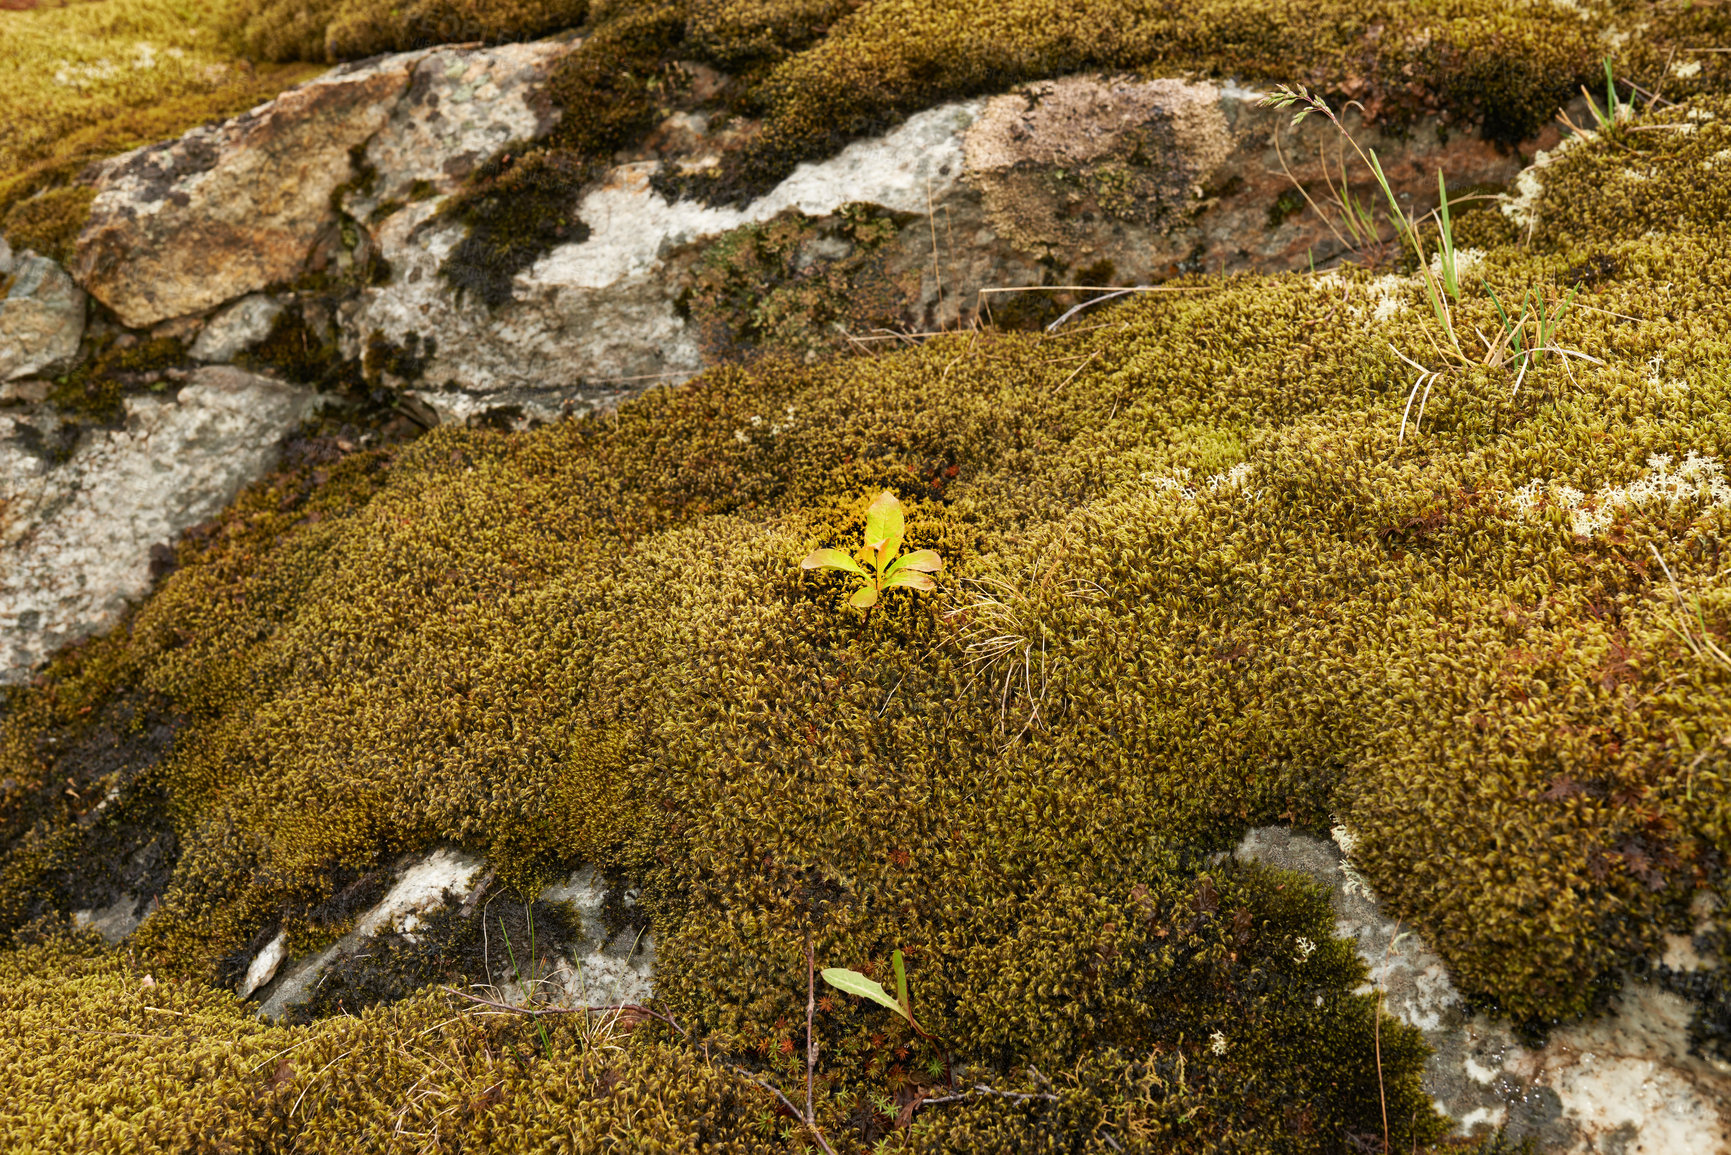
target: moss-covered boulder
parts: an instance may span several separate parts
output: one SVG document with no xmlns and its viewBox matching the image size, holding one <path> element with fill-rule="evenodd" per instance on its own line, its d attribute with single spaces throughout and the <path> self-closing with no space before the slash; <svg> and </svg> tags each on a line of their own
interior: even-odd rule
<svg viewBox="0 0 1731 1155">
<path fill-rule="evenodd" d="M 1351 272 L 1192 282 L 1201 291 L 1132 301 L 1047 338 L 976 331 L 873 358 L 715 372 L 592 419 L 516 434 L 441 428 L 408 448 L 285 473 L 246 494 L 121 631 L 69 654 L 8 706 L 3 917 L 42 944 L 9 957 L 43 993 L 8 1005 L 24 1025 L 39 1001 L 121 1036 L 152 1006 L 142 975 L 201 1001 L 182 1009 L 220 1079 L 170 1080 L 177 1114 L 313 1146 L 329 1118 L 384 1136 L 384 1090 L 418 1059 L 365 1041 L 424 1031 L 462 1060 L 413 1077 L 466 1105 L 465 1141 L 526 1146 L 575 1079 L 638 1087 L 678 1130 L 748 1144 L 807 1141 L 751 1078 L 795 1092 L 805 1068 L 806 956 L 886 977 L 891 950 L 907 953 L 923 1037 L 877 1008 L 831 994 L 816 1014 L 818 1127 L 836 1143 L 864 1145 L 911 1119 L 908 1141 L 950 1150 L 1062 1144 L 1145 1149 L 1331 1150 L 1384 1137 L 1405 1148 L 1440 1133 L 1419 1088 L 1417 1036 L 1383 1021 L 1320 896 L 1297 879 L 1219 858 L 1251 824 L 1349 827 L 1364 878 L 1446 958 L 1461 988 L 1532 1028 L 1583 1013 L 1721 883 L 1727 621 L 1720 591 L 1728 350 L 1720 327 L 1728 105 L 1701 99 L 1558 152 L 1514 221 L 1491 209 L 1456 222 L 1482 249 L 1442 324 L 1417 278 Z M 656 927 L 660 1019 L 640 1024 L 619 1059 L 544 1022 L 476 1018 L 434 993 L 351 1024 L 331 1019 L 257 1045 L 232 1003 L 205 991 L 229 953 L 274 926 L 307 936 L 335 878 L 443 840 L 474 849 L 525 890 L 585 861 L 633 880 Z M 87 855 L 129 853 L 166 830 L 179 850 L 159 905 L 118 960 L 96 961 L 44 922 L 67 908 L 69 869 Z M 908 544 L 944 557 L 939 593 L 889 596 L 867 619 L 797 564 L 816 545 L 852 547 L 868 497 L 887 488 L 908 507 Z M 63 753 L 122 696 L 142 718 L 175 717 L 173 742 L 67 779 Z M 1527 297 L 1523 349 L 1537 341 L 1532 299 L 1567 310 L 1536 356 L 1453 355 L 1500 328 L 1498 306 Z M 52 1083 L 114 1046 L 94 1033 L 34 1079 Z M 704 1071 L 677 1096 L 659 1090 L 658 1062 Z M 998 1090 L 937 1106 L 950 1072 Z M 46 1143 L 65 1116 L 37 1109 L 17 1134 Z M 324 1080 L 322 1065 L 359 1062 L 347 1080 Z"/>
</svg>

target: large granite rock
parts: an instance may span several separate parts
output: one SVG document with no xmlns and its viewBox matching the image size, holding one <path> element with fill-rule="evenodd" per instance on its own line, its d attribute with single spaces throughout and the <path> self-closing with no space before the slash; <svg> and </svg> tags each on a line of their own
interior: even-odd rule
<svg viewBox="0 0 1731 1155">
<path fill-rule="evenodd" d="M 275 463 L 278 441 L 310 414 L 315 399 L 310 392 L 224 365 L 196 370 L 176 394 L 128 397 L 123 428 L 79 431 L 66 427 L 49 406 L 0 413 L 0 684 L 21 682 L 60 646 L 111 626 L 130 603 L 150 588 L 152 547 L 171 544 L 182 531 L 217 514 L 241 488 Z M 62 430 L 79 438 L 66 445 Z"/>
<path fill-rule="evenodd" d="M 21 378 L 67 362 L 76 354 L 86 326 L 86 298 L 66 272 L 51 260 L 27 251 L 16 255 L 0 237 L 0 381 Z"/>
<path fill-rule="evenodd" d="M 679 380 L 740 349 L 732 339 L 751 324 L 715 305 L 730 274 L 770 292 L 797 283 L 802 353 L 861 347 L 1017 310 L 1032 300 L 1068 305 L 1086 294 L 1064 285 L 1140 286 L 1190 272 L 1291 269 L 1341 253 L 1341 239 L 1295 192 L 1295 181 L 1319 191 L 1340 180 L 1338 140 L 1320 116 L 1293 130 L 1287 113 L 1259 107 L 1259 93 L 1230 84 L 1085 76 L 1042 82 L 988 100 L 945 104 L 797 170 L 771 192 L 745 204 L 713 206 L 669 191 L 748 139 L 751 131 L 703 106 L 672 115 L 635 156 L 572 194 L 573 236 L 515 274 L 504 302 L 462 294 L 445 275 L 469 229 L 441 208 L 483 161 L 556 124 L 545 81 L 572 43 L 552 41 L 484 49 L 443 49 L 392 56 L 332 73 L 232 121 L 110 161 L 99 171 L 93 216 L 79 243 L 77 274 L 88 289 L 134 327 L 195 315 L 333 263 L 341 270 L 377 256 L 379 277 L 361 278 L 310 306 L 348 359 L 376 358 L 383 380 L 459 420 L 502 407 L 540 418 L 603 404 L 648 385 Z M 1455 186 L 1507 184 L 1520 171 L 1520 157 L 1423 121 L 1397 139 L 1347 118 L 1365 145 L 1378 148 L 1397 191 L 1423 209 L 1441 167 Z M 772 226 L 806 238 L 785 269 L 728 268 L 743 233 Z M 257 311 L 222 314 L 196 348 L 200 357 L 237 356 L 257 335 Z M 877 216 L 870 230 L 848 227 L 862 205 Z M 254 322 L 236 341 L 236 318 Z"/>
<path fill-rule="evenodd" d="M 1250 830 L 1236 851 L 1236 857 L 1305 874 L 1330 892 L 1337 918 L 1336 933 L 1354 942 L 1370 970 L 1371 983 L 1389 1014 L 1419 1029 L 1434 1052 L 1426 1066 L 1424 1083 L 1438 1110 L 1456 1120 L 1460 1135 L 1482 1135 L 1503 1127 L 1514 1141 L 1530 1139 L 1546 1155 L 1608 1155 L 1613 1152 L 1723 1152 L 1731 1118 L 1731 1069 L 1691 1052 L 1688 1035 L 1691 1007 L 1682 997 L 1645 981 L 1628 979 L 1610 1014 L 1552 1031 L 1543 1049 L 1522 1046 L 1508 1025 L 1470 1009 L 1451 981 L 1445 963 L 1413 932 L 1387 916 L 1339 846 L 1274 826 Z M 1677 968 L 1717 965 L 1696 955 L 1684 939 L 1662 961 Z M 1335 837 L 1350 849 L 1352 836 L 1342 827 Z"/>
<path fill-rule="evenodd" d="M 962 174 L 961 137 L 980 105 L 951 104 L 917 115 L 881 138 L 855 143 L 827 162 L 803 165 L 776 189 L 742 208 L 713 207 L 691 200 L 669 201 L 651 185 L 660 162 L 624 164 L 583 196 L 576 214 L 590 229 L 587 240 L 554 248 L 517 277 L 512 301 L 496 309 L 455 292 L 438 271 L 465 234 L 463 225 L 435 215 L 437 201 L 411 207 L 382 223 L 375 235 L 394 275 L 387 285 L 365 289 L 342 313 L 346 353 L 358 357 L 375 333 L 398 345 L 416 344 L 436 350 L 422 369 L 423 397 L 450 416 L 461 418 L 504 402 L 552 411 L 574 397 L 593 402 L 696 373 L 705 363 L 695 332 L 677 307 L 694 243 L 793 210 L 818 217 L 860 201 L 896 212 L 924 214 L 934 198 L 950 197 Z"/>
</svg>

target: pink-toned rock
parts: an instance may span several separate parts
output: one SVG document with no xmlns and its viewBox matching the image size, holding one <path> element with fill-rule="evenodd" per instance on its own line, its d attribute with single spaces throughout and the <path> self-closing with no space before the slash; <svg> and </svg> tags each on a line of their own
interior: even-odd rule
<svg viewBox="0 0 1731 1155">
<path fill-rule="evenodd" d="M 350 150 L 365 143 L 386 125 L 396 98 L 406 89 L 418 55 L 406 55 L 330 73 L 240 117 L 192 131 L 174 142 L 139 149 L 104 162 L 96 179 L 97 192 L 89 222 L 78 240 L 74 274 L 87 291 L 135 328 L 202 311 L 245 294 L 294 279 L 300 273 L 318 228 L 332 218 L 331 193 L 351 178 Z"/>
</svg>

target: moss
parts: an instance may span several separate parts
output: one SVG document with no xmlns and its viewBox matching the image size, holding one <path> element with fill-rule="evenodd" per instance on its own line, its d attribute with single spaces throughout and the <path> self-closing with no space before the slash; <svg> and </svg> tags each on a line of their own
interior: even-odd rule
<svg viewBox="0 0 1731 1155">
<path fill-rule="evenodd" d="M 594 170 L 568 149 L 522 153 L 507 151 L 485 165 L 472 178 L 469 187 L 442 206 L 440 212 L 470 225 L 469 231 L 440 266 L 440 272 L 459 293 L 470 293 L 493 309 L 510 301 L 514 276 L 556 244 L 581 242 L 589 237 L 589 227 L 574 215 L 578 195 Z"/>
<path fill-rule="evenodd" d="M 305 1023 L 333 1014 L 354 1014 L 372 1006 L 401 1000 L 432 984 L 467 988 L 512 983 L 527 988 L 554 976 L 554 961 L 561 953 L 572 954 L 583 944 L 580 923 L 558 905 L 539 902 L 529 904 L 495 897 L 495 901 L 476 901 L 467 908 L 452 900 L 424 917 L 411 935 L 392 931 L 375 936 L 363 952 L 335 964 L 322 978 L 310 1001 L 293 1011 L 293 1021 Z"/>
<path fill-rule="evenodd" d="M 1355 860 L 1390 908 L 1444 954 L 1464 991 L 1527 1023 L 1586 1013 L 1608 979 L 1688 924 L 1695 893 L 1721 891 L 1731 826 L 1728 669 L 1685 646 L 1650 543 L 1700 610 L 1688 629 L 1731 636 L 1723 493 L 1678 478 L 1688 454 L 1731 455 L 1731 349 L 1714 320 L 1725 293 L 1719 238 L 1731 194 L 1709 164 L 1726 148 L 1731 102 L 1657 112 L 1636 143 L 1571 145 L 1549 163 L 1531 236 L 1490 250 L 1474 276 L 1558 295 L 1574 269 L 1592 268 L 1557 340 L 1600 361 L 1503 370 L 1452 370 L 1401 434 L 1411 380 L 1389 345 L 1420 358 L 1436 333 L 1412 281 L 1392 314 L 1368 274 L 1215 280 L 1209 293 L 1129 301 L 1069 335 L 967 334 L 881 357 L 729 369 L 636 400 L 605 421 L 565 422 L 522 434 L 441 428 L 368 471 L 316 522 L 265 487 L 246 496 L 119 635 L 54 668 L 4 722 L 5 775 L 39 790 L 51 771 L 27 753 L 74 709 L 122 686 L 164 702 L 187 722 L 158 768 L 182 851 L 161 905 L 128 946 L 154 974 L 206 982 L 287 908 L 313 910 L 349 878 L 442 840 L 494 853 L 523 878 L 577 858 L 631 880 L 655 924 L 660 995 L 717 1052 L 796 1081 L 806 934 L 823 964 L 884 970 L 891 948 L 908 951 L 922 1023 L 994 1080 L 1032 1065 L 1076 1093 L 1049 1113 L 976 1103 L 924 1123 L 908 1140 L 969 1149 L 1146 1125 L 1149 1147 L 1324 1149 L 1379 1130 L 1370 1009 L 1321 899 L 1294 881 L 1213 861 L 1252 823 L 1346 824 L 1358 835 Z M 888 486 L 910 507 L 910 545 L 938 549 L 948 562 L 942 595 L 888 601 L 866 628 L 798 558 L 859 534 L 865 498 Z M 892 1122 L 872 1099 L 925 1085 L 934 1054 L 869 1008 L 834 999 L 823 1017 L 825 1126 L 866 1137 Z M 1414 1043 L 1383 1025 L 1384 1070 L 1424 1142 Z M 1495 325 L 1492 303 L 1470 287 L 1458 309 L 1462 329 Z M 1621 500 L 1643 475 L 1672 476 L 1673 497 Z M 1315 973 L 1297 961 L 1297 936 L 1320 942 Z M 969 639 L 1013 641 L 988 663 Z"/>
<path fill-rule="evenodd" d="M 563 60 L 549 83 L 549 93 L 563 112 L 555 135 L 559 143 L 588 157 L 605 160 L 616 150 L 636 142 L 661 119 L 660 99 L 683 81 L 673 57 L 685 34 L 684 7 L 670 2 L 623 6 L 613 18 L 601 20 L 575 51 Z"/>
<path fill-rule="evenodd" d="M 218 27 L 252 57 L 277 61 L 340 61 L 452 43 L 480 41 L 494 43 L 533 39 L 583 24 L 589 0 L 414 0 L 404 5 L 375 0 L 256 0 L 233 5 Z"/>
<path fill-rule="evenodd" d="M 210 6 L 182 0 L 106 0 L 101 4 L 68 4 L 9 14 L 0 26 L 0 122 L 9 126 L 0 140 L 0 227 L 9 235 L 21 228 L 43 252 L 53 247 L 62 252 L 81 221 L 78 193 L 60 192 L 91 161 L 179 133 L 202 122 L 239 113 L 316 72 L 304 66 L 258 68 L 226 51 L 213 27 Z M 47 203 L 25 204 L 45 190 L 50 193 Z"/>
<path fill-rule="evenodd" d="M 45 190 L 38 195 L 15 205 L 0 220 L 0 231 L 14 247 L 33 250 L 63 264 L 70 264 L 76 239 L 88 217 L 95 191 L 87 187 L 72 186 Z"/>
<path fill-rule="evenodd" d="M 768 1096 L 736 1075 L 704 1062 L 700 1053 L 620 1030 L 593 1039 L 568 1018 L 531 1021 L 466 1011 L 438 993 L 299 1028 L 262 1026 L 230 993 L 159 977 L 97 952 L 93 943 L 44 926 L 23 949 L 0 953 L 0 1019 L 10 1040 L 57 1030 L 65 1045 L 28 1051 L 7 1045 L 7 1075 L 20 1091 L 0 1125 L 0 1143 L 13 1150 L 317 1150 L 393 1149 L 409 1136 L 420 1150 L 630 1149 L 744 1154 L 764 1147 L 780 1129 L 764 1106 Z M 60 1081 L 52 1103 L 22 1090 Z"/>
<path fill-rule="evenodd" d="M 681 300 L 712 360 L 752 352 L 774 351 L 806 357 L 846 347 L 846 333 L 896 324 L 918 285 L 897 284 L 883 269 L 884 248 L 896 237 L 901 223 L 895 215 L 870 205 L 849 205 L 823 220 L 790 209 L 769 221 L 738 228 L 713 241 L 698 260 Z"/>
<path fill-rule="evenodd" d="M 137 342 L 128 338 L 116 339 L 111 336 L 98 343 L 84 362 L 56 382 L 47 399 L 62 410 L 101 422 L 117 421 L 123 414 L 123 398 L 127 393 L 147 389 L 159 392 L 173 387 L 162 371 L 183 366 L 187 358 L 185 344 L 177 338 L 152 338 Z"/>
</svg>

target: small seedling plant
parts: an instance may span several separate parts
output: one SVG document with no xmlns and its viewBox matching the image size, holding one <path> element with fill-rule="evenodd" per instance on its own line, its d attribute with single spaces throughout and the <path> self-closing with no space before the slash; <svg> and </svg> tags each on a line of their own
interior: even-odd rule
<svg viewBox="0 0 1731 1155">
<path fill-rule="evenodd" d="M 942 562 L 935 550 L 920 550 L 905 554 L 900 553 L 905 537 L 905 512 L 900 501 L 886 490 L 873 500 L 867 510 L 862 549 L 851 555 L 834 548 L 818 548 L 802 561 L 802 568 L 836 570 L 854 577 L 860 585 L 846 600 L 850 606 L 870 612 L 888 590 L 902 588 L 929 592 L 937 587 L 930 575 L 941 570 Z"/>
<path fill-rule="evenodd" d="M 907 981 L 904 956 L 900 948 L 892 952 L 892 961 L 897 987 L 897 994 L 892 998 L 881 984 L 852 969 L 833 967 L 824 969 L 820 975 L 827 984 L 845 993 L 868 999 L 902 1016 L 924 1038 L 932 1038 L 918 1023 L 912 1011 Z"/>
</svg>

